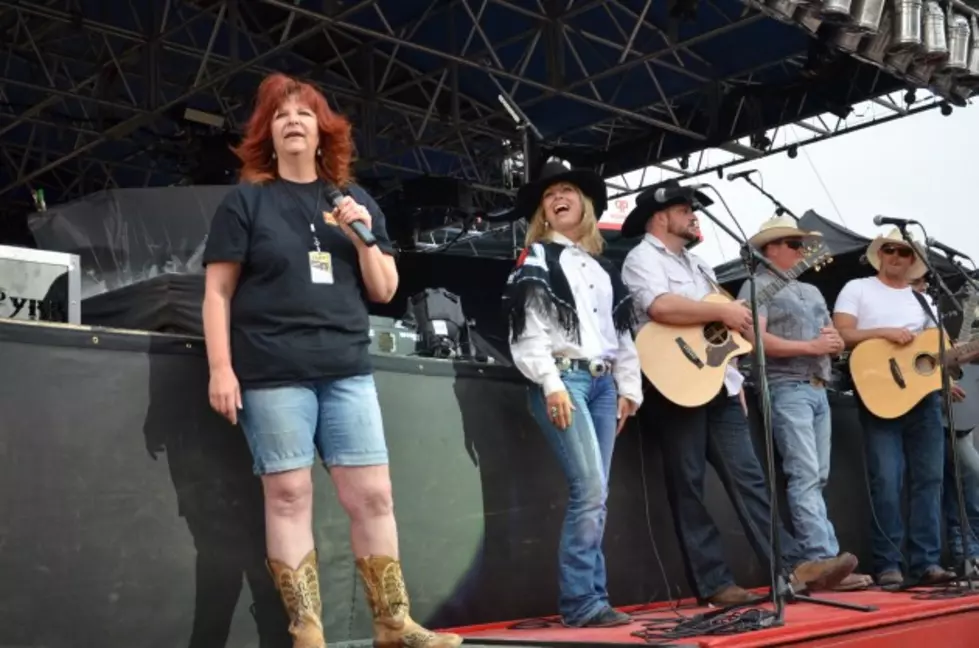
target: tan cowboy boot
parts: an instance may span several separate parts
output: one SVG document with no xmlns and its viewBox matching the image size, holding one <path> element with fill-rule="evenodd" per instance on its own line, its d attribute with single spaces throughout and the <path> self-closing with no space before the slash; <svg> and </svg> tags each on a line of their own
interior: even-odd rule
<svg viewBox="0 0 979 648">
<path fill-rule="evenodd" d="M 290 620 L 289 631 L 293 638 L 293 648 L 327 648 L 321 618 L 321 600 L 318 576 L 317 554 L 314 549 L 303 559 L 295 570 L 280 562 L 269 558 L 267 565 L 284 604 Z"/>
<path fill-rule="evenodd" d="M 374 626 L 374 647 L 379 648 L 454 648 L 462 644 L 462 638 L 454 634 L 432 632 L 422 627 L 409 616 L 409 602 L 399 561 L 388 556 L 370 556 L 356 560 L 356 565 L 362 578 L 367 599 L 372 611 Z"/>
</svg>

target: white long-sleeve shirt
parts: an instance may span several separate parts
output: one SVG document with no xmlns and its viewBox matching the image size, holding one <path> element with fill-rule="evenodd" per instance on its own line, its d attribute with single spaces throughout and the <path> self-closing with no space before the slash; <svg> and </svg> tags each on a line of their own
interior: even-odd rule
<svg viewBox="0 0 979 648">
<path fill-rule="evenodd" d="M 666 294 L 675 294 L 698 302 L 715 290 L 711 282 L 716 282 L 716 276 L 712 268 L 696 255 L 684 249 L 679 255 L 673 253 L 656 237 L 648 232 L 639 244 L 628 253 L 622 267 L 623 280 L 633 294 L 640 327 L 650 320 L 648 310 L 659 296 Z M 741 392 L 745 378 L 731 361 L 726 368 L 724 383 L 728 395 L 733 397 Z"/>
<path fill-rule="evenodd" d="M 544 314 L 528 307 L 524 331 L 516 342 L 511 341 L 510 346 L 514 362 L 519 371 L 531 381 L 542 386 L 545 396 L 566 389 L 555 361 L 556 357 L 586 360 L 602 358 L 612 362 L 612 372 L 618 394 L 642 405 L 642 387 L 639 361 L 631 332 L 617 333 L 612 317 L 613 295 L 611 279 L 605 270 L 589 253 L 566 238 L 555 233 L 551 240 L 565 246 L 559 257 L 561 267 L 568 281 L 574 298 L 579 321 L 580 343 L 576 343 L 559 324 L 545 319 Z"/>
</svg>

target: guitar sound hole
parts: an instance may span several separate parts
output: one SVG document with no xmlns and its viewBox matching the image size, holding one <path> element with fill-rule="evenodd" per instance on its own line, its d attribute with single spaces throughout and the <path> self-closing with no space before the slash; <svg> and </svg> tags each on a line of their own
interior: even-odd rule
<svg viewBox="0 0 979 648">
<path fill-rule="evenodd" d="M 729 331 L 722 323 L 712 323 L 704 326 L 704 336 L 707 343 L 715 346 L 719 346 L 725 343 L 729 337 Z"/>
<path fill-rule="evenodd" d="M 915 357 L 914 366 L 916 372 L 922 375 L 929 375 L 937 371 L 938 363 L 935 357 L 929 354 L 920 354 Z"/>
</svg>

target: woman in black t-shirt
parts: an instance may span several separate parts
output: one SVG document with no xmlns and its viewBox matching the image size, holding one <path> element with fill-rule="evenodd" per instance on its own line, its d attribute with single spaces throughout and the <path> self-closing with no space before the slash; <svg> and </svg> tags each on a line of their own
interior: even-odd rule
<svg viewBox="0 0 979 648">
<path fill-rule="evenodd" d="M 381 210 L 363 189 L 351 182 L 352 144 L 350 123 L 330 110 L 324 97 L 310 85 L 276 73 L 263 81 L 245 136 L 236 152 L 243 163 L 242 182 L 230 191 L 214 215 L 205 250 L 206 278 L 203 317 L 210 372 L 209 396 L 212 407 L 234 424 L 241 423 L 264 487 L 268 565 L 291 620 L 289 628 L 296 648 L 324 648 L 317 559 L 312 528 L 312 466 L 318 453 L 328 468 L 350 522 L 353 552 L 373 614 L 375 639 L 379 645 L 445 647 L 461 645 L 458 635 L 432 633 L 411 620 L 401 571 L 382 418 L 368 356 L 369 322 L 366 301 L 389 302 L 397 290 L 398 277 Z M 365 245 L 350 226 L 358 220 L 377 238 L 377 245 Z M 328 194 L 335 188 L 347 194 L 335 207 Z"/>
</svg>

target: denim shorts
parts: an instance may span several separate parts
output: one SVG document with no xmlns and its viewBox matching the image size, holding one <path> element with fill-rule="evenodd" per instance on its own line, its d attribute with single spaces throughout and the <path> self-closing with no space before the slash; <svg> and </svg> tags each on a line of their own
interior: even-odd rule
<svg viewBox="0 0 979 648">
<path fill-rule="evenodd" d="M 253 470 L 256 475 L 271 474 L 312 466 L 318 453 L 326 467 L 384 465 L 389 462 L 379 402 L 373 376 L 368 374 L 293 386 L 243 389 L 242 408 L 239 418 L 254 460 Z"/>
</svg>

